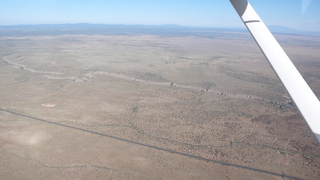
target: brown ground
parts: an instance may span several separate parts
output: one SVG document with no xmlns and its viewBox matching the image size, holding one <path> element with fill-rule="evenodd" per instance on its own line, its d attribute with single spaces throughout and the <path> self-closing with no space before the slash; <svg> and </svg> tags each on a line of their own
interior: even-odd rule
<svg viewBox="0 0 320 180">
<path fill-rule="evenodd" d="M 225 33 L 227 35 L 215 38 L 193 37 L 163 37 L 146 35 L 132 36 L 66 35 L 62 36 L 1 37 L 0 66 L 0 179 L 283 179 L 280 175 L 295 177 L 305 179 L 320 179 L 320 150 L 304 121 L 299 114 L 271 68 L 255 44 L 247 34 Z M 319 47 L 320 38 L 300 36 L 278 35 L 278 39 L 319 98 L 320 96 L 320 76 Z"/>
</svg>

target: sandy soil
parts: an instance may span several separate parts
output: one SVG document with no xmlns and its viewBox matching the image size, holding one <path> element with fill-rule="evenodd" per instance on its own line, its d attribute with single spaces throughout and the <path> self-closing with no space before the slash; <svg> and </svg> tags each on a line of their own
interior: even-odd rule
<svg viewBox="0 0 320 180">
<path fill-rule="evenodd" d="M 227 35 L 214 38 L 198 37 L 165 37 L 145 35 L 129 36 L 73 35 L 56 36 L 12 37 L 2 37 L 0 56 L 0 175 L 1 179 L 280 179 L 319 179 L 320 150 L 308 128 L 274 73 L 248 34 L 224 33 Z M 276 35 L 280 42 L 315 92 L 320 97 L 319 45 L 320 38 L 288 35 Z"/>
</svg>

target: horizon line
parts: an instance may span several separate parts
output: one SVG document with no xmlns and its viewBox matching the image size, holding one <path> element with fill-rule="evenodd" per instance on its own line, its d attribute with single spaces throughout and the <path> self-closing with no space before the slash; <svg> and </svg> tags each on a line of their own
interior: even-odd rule
<svg viewBox="0 0 320 180">
<path fill-rule="evenodd" d="M 227 29 L 242 30 L 246 30 L 246 28 L 244 27 L 231 27 L 211 26 L 193 26 L 174 24 L 129 24 L 121 23 L 117 24 L 99 23 L 90 23 L 83 22 L 79 23 L 49 23 L 41 24 L 43 23 L 37 24 L 19 24 L 1 25 L 0 23 L 0 27 L 5 27 L 24 26 L 41 26 L 60 25 L 100 25 L 119 26 L 143 26 L 166 27 L 164 26 L 171 27 L 190 28 L 194 28 L 213 29 Z M 308 31 L 291 28 L 286 26 L 274 25 L 269 25 L 268 28 L 271 32 L 281 32 L 294 33 L 292 32 L 299 33 L 320 33 L 320 31 Z M 280 30 L 271 29 L 269 28 L 280 28 Z"/>
</svg>

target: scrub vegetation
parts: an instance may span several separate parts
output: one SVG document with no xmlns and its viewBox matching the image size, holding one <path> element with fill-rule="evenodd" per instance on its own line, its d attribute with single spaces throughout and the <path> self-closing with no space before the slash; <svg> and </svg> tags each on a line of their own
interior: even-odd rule
<svg viewBox="0 0 320 180">
<path fill-rule="evenodd" d="M 181 33 L 176 32 L 161 34 L 161 29 L 152 33 L 135 31 L 131 34 L 120 34 L 78 33 L 66 30 L 60 33 L 34 35 L 31 30 L 19 35 L 6 31 L 0 38 L 0 158 L 1 178 L 6 179 L 279 179 L 291 177 L 306 179 L 320 179 L 320 149 L 306 124 L 270 66 L 248 33 L 239 31 L 223 30 Z M 276 37 L 318 97 L 320 97 L 320 52 L 319 37 L 278 34 Z"/>
</svg>

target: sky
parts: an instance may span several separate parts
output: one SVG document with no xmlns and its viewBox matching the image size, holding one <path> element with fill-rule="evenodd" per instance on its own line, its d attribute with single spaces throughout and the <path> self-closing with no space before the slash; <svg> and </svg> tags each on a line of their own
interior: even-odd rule
<svg viewBox="0 0 320 180">
<path fill-rule="evenodd" d="M 219 27 L 238 28 L 245 28 L 232 6 L 229 0 L 138 0 L 0 0 L 0 25 L 40 24 L 88 23 L 115 24 L 132 24 L 151 25 L 174 24 L 184 26 Z M 266 25 L 276 25 L 289 27 L 295 29 L 309 31 L 320 31 L 320 0 L 249 0 L 249 1 Z"/>
</svg>

